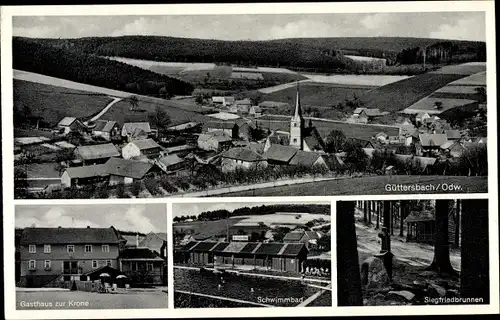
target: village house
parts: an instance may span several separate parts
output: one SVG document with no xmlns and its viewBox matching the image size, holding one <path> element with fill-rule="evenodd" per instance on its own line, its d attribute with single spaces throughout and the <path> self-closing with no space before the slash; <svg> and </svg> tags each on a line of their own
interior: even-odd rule
<svg viewBox="0 0 500 320">
<path fill-rule="evenodd" d="M 167 127 L 166 131 L 177 132 L 181 132 L 196 128 L 198 125 L 199 127 L 199 123 L 190 121 L 186 122 L 171 126 Z"/>
<path fill-rule="evenodd" d="M 161 169 L 166 173 L 172 173 L 181 170 L 185 167 L 185 161 L 177 155 L 175 154 L 168 154 L 170 155 L 163 156 L 154 160 L 154 163 Z"/>
<path fill-rule="evenodd" d="M 261 107 L 257 106 L 252 106 L 249 111 L 249 115 L 257 118 L 258 117 L 262 116 L 262 111 Z"/>
<path fill-rule="evenodd" d="M 288 243 L 304 243 L 308 249 L 312 245 L 317 245 L 317 241 L 321 238 L 323 234 L 319 232 L 315 231 L 308 231 L 300 229 L 301 230 L 294 230 L 286 234 L 284 238 L 283 237 L 283 242 Z"/>
<path fill-rule="evenodd" d="M 269 165 L 288 165 L 297 152 L 297 149 L 292 147 L 276 144 L 272 144 L 268 149 L 264 148 L 263 158 L 267 160 Z"/>
<path fill-rule="evenodd" d="M 135 140 L 128 143 L 122 150 L 122 158 L 127 159 L 142 158 L 143 160 L 148 159 L 153 159 L 159 157 L 164 149 L 157 143 L 151 139 L 143 139 L 141 140 Z"/>
<path fill-rule="evenodd" d="M 448 140 L 458 141 L 461 140 L 461 134 L 459 130 L 445 130 L 445 132 L 444 132 L 447 136 Z"/>
<path fill-rule="evenodd" d="M 130 184 L 137 180 L 141 180 L 149 176 L 153 176 L 161 174 L 161 170 L 155 165 L 151 163 L 140 161 L 123 159 L 119 158 L 112 158 L 106 163 L 107 169 L 106 169 L 109 176 L 109 184 L 114 185 L 122 183 L 125 184 Z"/>
<path fill-rule="evenodd" d="M 455 158 L 460 157 L 465 150 L 465 149 L 461 144 L 459 141 L 454 140 L 450 140 L 441 145 L 441 149 L 443 150 L 444 154 Z"/>
<path fill-rule="evenodd" d="M 406 241 L 420 243 L 434 244 L 436 232 L 435 212 L 428 210 L 416 210 L 410 212 L 404 222 L 407 226 L 407 232 Z M 450 212 L 448 220 L 448 239 L 450 244 L 455 243 L 455 235 L 456 213 Z"/>
<path fill-rule="evenodd" d="M 213 266 L 244 266 L 265 267 L 271 270 L 296 273 L 301 273 L 304 269 L 304 263 L 307 259 L 308 251 L 304 243 L 272 243 L 250 242 L 221 242 L 191 241 L 179 250 L 183 257 L 184 263 Z"/>
<path fill-rule="evenodd" d="M 356 145 L 362 148 L 367 148 L 374 149 L 375 147 L 375 143 L 369 140 L 357 138 L 349 138 L 348 141 L 349 141 L 355 145 Z"/>
<path fill-rule="evenodd" d="M 241 147 L 233 148 L 226 151 L 221 155 L 221 167 L 223 172 L 233 171 L 238 168 L 245 169 L 249 169 L 257 166 L 263 168 L 267 167 L 267 161 L 260 155 L 247 148 Z"/>
<path fill-rule="evenodd" d="M 433 151 L 439 151 L 441 146 L 446 142 L 448 141 L 447 136 L 446 134 L 419 134 L 419 142 L 417 146 L 417 154 L 424 154 Z"/>
<path fill-rule="evenodd" d="M 160 257 L 165 258 L 167 257 L 167 233 L 154 232 L 150 232 L 140 241 L 138 247 L 148 248 L 159 255 Z"/>
<path fill-rule="evenodd" d="M 102 183 L 109 183 L 109 176 L 108 169 L 106 164 L 99 164 L 95 165 L 72 167 L 66 168 L 63 172 L 61 176 L 61 184 L 64 188 L 79 187 L 90 185 L 94 185 Z"/>
<path fill-rule="evenodd" d="M 123 124 L 123 125 L 121 133 L 122 137 L 126 139 L 129 141 L 141 139 L 145 139 L 149 137 L 153 134 L 153 132 L 150 126 L 149 122 L 127 122 Z"/>
<path fill-rule="evenodd" d="M 367 108 L 361 108 L 359 107 L 354 110 L 353 114 L 354 120 L 355 118 L 358 122 L 365 123 L 383 115 L 384 114 L 380 112 L 380 110 L 375 108 L 371 109 Z"/>
<path fill-rule="evenodd" d="M 241 120 L 236 122 L 239 128 L 238 133 L 239 138 L 245 140 L 250 140 L 252 137 L 252 131 L 256 129 L 256 126 L 252 123 L 254 122 L 243 120 Z"/>
<path fill-rule="evenodd" d="M 228 232 L 229 240 L 226 239 L 226 241 L 260 241 L 264 239 L 265 235 L 270 228 L 262 222 L 250 222 L 243 220 L 241 220 L 229 227 Z"/>
<path fill-rule="evenodd" d="M 232 138 L 228 135 L 222 131 L 211 131 L 205 134 L 201 134 L 198 138 L 197 143 L 199 148 L 203 150 L 219 152 L 229 149 L 232 145 Z"/>
<path fill-rule="evenodd" d="M 102 164 L 106 162 L 113 157 L 120 157 L 120 153 L 113 143 L 107 143 L 105 144 L 90 145 L 84 146 L 79 146 L 74 150 L 75 158 L 81 161 L 83 165 Z"/>
<path fill-rule="evenodd" d="M 237 124 L 234 122 L 229 121 L 226 121 L 222 122 L 208 122 L 203 125 L 202 133 L 209 133 L 215 131 L 221 131 L 223 132 L 233 139 L 237 139 L 238 137 L 239 128 Z"/>
<path fill-rule="evenodd" d="M 65 135 L 71 132 L 79 132 L 81 133 L 86 131 L 86 126 L 79 120 L 73 117 L 64 117 L 57 125 L 57 129 L 60 131 Z"/>
<path fill-rule="evenodd" d="M 326 170 L 330 169 L 324 157 L 320 154 L 316 152 L 309 152 L 298 150 L 297 151 L 290 161 L 289 164 L 293 166 L 301 166 L 309 168 L 315 167 L 322 168 Z"/>
<path fill-rule="evenodd" d="M 128 248 L 121 251 L 118 258 L 120 269 L 132 282 L 137 283 L 156 285 L 167 284 L 166 276 L 165 259 L 158 254 L 152 251 L 148 248 L 137 247 L 135 248 Z"/>
<path fill-rule="evenodd" d="M 415 121 L 417 125 L 421 125 L 425 123 L 426 119 L 428 119 L 432 117 L 426 112 L 421 112 L 416 115 Z"/>
<path fill-rule="evenodd" d="M 289 133 L 287 132 L 283 133 L 278 131 L 272 131 L 266 138 L 266 139 L 264 143 L 264 151 L 266 151 L 274 144 L 287 146 L 290 144 Z"/>
<path fill-rule="evenodd" d="M 212 103 L 217 104 L 221 104 L 222 106 L 226 106 L 231 105 L 235 102 L 235 98 L 232 96 L 213 96 L 212 99 Z"/>
<path fill-rule="evenodd" d="M 92 129 L 92 135 L 95 137 L 100 137 L 108 141 L 111 141 L 121 137 L 120 132 L 120 128 L 119 124 L 115 121 L 99 120 L 97 120 L 94 127 Z"/>
<path fill-rule="evenodd" d="M 119 236 L 114 228 L 65 228 L 60 227 L 56 228 L 25 228 L 22 234 L 20 242 L 20 257 L 21 261 L 20 278 L 20 285 L 24 287 L 41 287 L 53 281 L 65 281 L 78 280 L 84 274 L 105 266 L 117 268 L 119 252 Z"/>
<path fill-rule="evenodd" d="M 233 103 L 233 106 L 235 106 L 238 112 L 244 113 L 248 113 L 249 112 L 251 107 L 252 107 L 252 103 L 250 99 L 244 99 L 242 100 L 238 100 Z"/>
</svg>

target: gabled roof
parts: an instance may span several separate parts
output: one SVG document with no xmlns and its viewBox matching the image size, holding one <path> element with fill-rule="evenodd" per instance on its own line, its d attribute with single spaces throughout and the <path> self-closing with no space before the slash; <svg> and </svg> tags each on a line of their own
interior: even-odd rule
<svg viewBox="0 0 500 320">
<path fill-rule="evenodd" d="M 116 157 L 120 156 L 120 153 L 116 147 L 111 143 L 105 144 L 92 145 L 84 146 L 80 146 L 75 149 L 75 152 L 77 152 L 83 160 L 89 160 Z"/>
<path fill-rule="evenodd" d="M 288 233 L 287 233 L 283 239 L 283 241 L 299 242 L 304 236 L 304 231 L 293 231 Z"/>
<path fill-rule="evenodd" d="M 250 109 L 250 113 L 261 113 L 262 111 L 262 109 L 258 106 L 252 106 Z"/>
<path fill-rule="evenodd" d="M 445 130 L 445 134 L 446 134 L 448 139 L 460 139 L 461 137 L 460 131 L 458 130 Z"/>
<path fill-rule="evenodd" d="M 113 128 L 117 123 L 116 121 L 98 120 L 97 119 L 95 126 L 92 130 L 92 131 L 111 132 Z"/>
<path fill-rule="evenodd" d="M 150 149 L 161 148 L 161 146 L 153 140 L 151 139 L 142 139 L 140 140 L 135 140 L 131 142 L 130 143 L 130 144 L 134 144 L 139 150 L 146 150 Z"/>
<path fill-rule="evenodd" d="M 416 115 L 417 118 L 421 118 L 425 116 L 425 115 L 429 116 L 430 115 L 426 112 L 421 112 Z"/>
<path fill-rule="evenodd" d="M 184 160 L 180 158 L 175 154 L 170 155 L 164 156 L 156 160 L 167 166 L 176 165 L 174 164 L 182 163 Z"/>
<path fill-rule="evenodd" d="M 203 131 L 205 131 L 209 129 L 233 129 L 233 128 L 238 125 L 234 122 L 229 121 L 221 122 L 211 121 L 213 122 L 208 122 L 203 125 Z"/>
<path fill-rule="evenodd" d="M 288 256 L 297 256 L 301 251 L 305 249 L 307 250 L 305 244 L 301 243 L 288 243 L 286 247 L 281 254 L 281 255 Z"/>
<path fill-rule="evenodd" d="M 134 130 L 139 129 L 149 134 L 150 132 L 151 134 L 151 128 L 149 122 L 127 122 L 123 124 L 123 126 L 122 130 L 123 130 L 130 134 L 134 133 Z"/>
<path fill-rule="evenodd" d="M 145 260 L 143 259 L 150 260 L 154 260 L 163 261 L 163 259 L 156 254 L 154 252 L 147 248 L 127 248 L 120 252 L 119 259 L 136 260 Z"/>
<path fill-rule="evenodd" d="M 321 155 L 315 152 L 308 152 L 300 150 L 297 150 L 297 151 L 290 161 L 290 165 L 302 165 L 308 167 L 312 167 L 317 160 L 321 157 Z"/>
<path fill-rule="evenodd" d="M 218 242 L 210 241 L 201 241 L 201 242 L 189 251 L 196 252 L 207 252 L 214 247 L 217 243 Z"/>
<path fill-rule="evenodd" d="M 262 161 L 266 160 L 264 159 L 260 155 L 253 151 L 248 148 L 243 147 L 239 147 L 237 148 L 233 148 L 228 150 L 222 154 L 222 157 L 225 158 L 244 161 L 247 162 L 253 162 Z"/>
<path fill-rule="evenodd" d="M 446 134 L 420 134 L 419 136 L 420 142 L 422 146 L 440 146 L 444 144 L 448 139 Z"/>
<path fill-rule="evenodd" d="M 232 141 L 232 138 L 228 135 L 222 131 L 217 130 L 217 131 L 208 132 L 204 134 L 202 134 L 198 137 L 198 141 L 207 141 L 213 139 L 219 142 L 225 142 Z"/>
<path fill-rule="evenodd" d="M 146 162 L 133 160 L 129 160 L 120 158 L 110 158 L 106 163 L 107 169 L 109 174 L 124 177 L 128 177 L 136 179 L 141 179 L 150 171 L 153 166 L 153 164 Z"/>
<path fill-rule="evenodd" d="M 264 152 L 263 156 L 265 159 L 278 161 L 285 162 L 289 162 L 292 158 L 297 152 L 297 149 L 289 146 L 285 146 L 277 144 L 272 144 L 270 148 L 265 152 Z"/>
<path fill-rule="evenodd" d="M 106 164 L 101 164 L 97 165 L 84 166 L 74 167 L 69 167 L 65 169 L 65 171 L 68 175 L 68 176 L 73 179 L 82 178 L 99 177 L 98 176 L 104 177 L 109 175 Z"/>
<path fill-rule="evenodd" d="M 20 241 L 21 245 L 38 244 L 60 244 L 64 245 L 69 244 L 119 244 L 119 239 L 117 234 L 112 227 L 108 228 L 25 228 Z"/>
<path fill-rule="evenodd" d="M 264 243 L 253 253 L 258 254 L 277 255 L 281 250 L 284 245 L 284 243 Z"/>
<path fill-rule="evenodd" d="M 244 104 L 248 105 L 249 104 L 251 105 L 252 103 L 250 99 L 241 99 L 243 100 L 238 100 L 234 101 L 233 105 L 234 104 L 236 105 L 240 104 Z"/>
<path fill-rule="evenodd" d="M 225 253 L 238 253 L 248 244 L 245 242 L 230 242 L 228 246 L 222 251 Z"/>
<path fill-rule="evenodd" d="M 257 247 L 261 243 L 253 242 L 249 242 L 251 243 L 246 243 L 246 244 L 240 251 L 240 253 L 252 253 Z"/>
<path fill-rule="evenodd" d="M 218 253 L 223 252 L 226 247 L 229 246 L 230 243 L 228 242 L 221 242 L 216 245 L 216 246 L 211 249 L 211 252 Z"/>
<path fill-rule="evenodd" d="M 59 128 L 60 127 L 70 126 L 73 122 L 77 120 L 76 118 L 72 117 L 64 117 L 58 124 Z"/>
</svg>

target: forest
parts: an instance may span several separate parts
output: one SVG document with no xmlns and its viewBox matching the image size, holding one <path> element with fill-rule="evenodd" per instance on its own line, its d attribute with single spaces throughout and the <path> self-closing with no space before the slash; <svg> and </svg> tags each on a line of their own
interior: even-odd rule
<svg viewBox="0 0 500 320">
<path fill-rule="evenodd" d="M 162 98 L 167 98 L 172 95 L 183 95 L 190 94 L 194 88 L 189 84 L 180 80 L 115 61 L 108 60 L 86 52 L 72 49 L 52 46 L 39 41 L 25 38 L 13 38 L 13 68 L 77 82 L 87 84 L 144 95 L 156 96 Z"/>
<path fill-rule="evenodd" d="M 474 61 L 485 58 L 485 43 L 481 42 L 461 41 L 443 41 L 435 39 L 403 38 L 386 38 L 382 37 L 368 38 L 304 38 L 263 41 L 230 41 L 150 36 L 124 36 L 122 37 L 97 37 L 74 39 L 38 39 L 34 41 L 63 49 L 69 49 L 73 52 L 103 56 L 116 56 L 128 58 L 158 61 L 181 62 L 211 62 L 219 64 L 230 64 L 244 66 L 258 66 L 285 67 L 296 70 L 315 72 L 334 72 L 339 73 L 353 71 L 359 69 L 358 63 L 343 56 L 349 54 L 383 58 L 387 58 L 387 65 L 412 64 L 416 59 L 415 48 L 427 47 L 431 58 L 430 62 L 442 62 L 439 54 L 434 49 L 440 47 L 446 47 L 447 52 L 456 58 L 460 57 L 461 61 Z"/>
</svg>

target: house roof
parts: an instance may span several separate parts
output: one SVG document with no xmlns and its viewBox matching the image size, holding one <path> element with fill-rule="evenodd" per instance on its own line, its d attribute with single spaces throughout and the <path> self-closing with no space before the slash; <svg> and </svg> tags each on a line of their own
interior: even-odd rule
<svg viewBox="0 0 500 320">
<path fill-rule="evenodd" d="M 300 244 L 292 243 L 288 243 L 286 247 L 281 254 L 281 255 L 290 256 L 296 256 L 305 248 L 306 248 L 305 244 L 301 243 Z"/>
<path fill-rule="evenodd" d="M 258 113 L 262 112 L 262 109 L 258 106 L 252 106 L 250 109 L 250 113 Z"/>
<path fill-rule="evenodd" d="M 140 128 L 135 128 L 131 134 L 131 137 L 134 138 L 138 138 L 142 137 L 144 139 L 148 137 L 148 133 L 142 129 Z"/>
<path fill-rule="evenodd" d="M 367 116 L 377 116 L 382 115 L 382 114 L 379 109 L 375 108 L 370 109 L 366 108 L 359 108 L 359 107 L 355 109 L 353 113 L 356 114 L 360 114 L 364 111 L 365 112 Z"/>
<path fill-rule="evenodd" d="M 126 132 L 131 134 L 134 133 L 134 130 L 139 129 L 145 132 L 146 133 L 151 133 L 151 128 L 149 122 L 127 122 L 123 124 L 123 126 L 122 130 L 126 131 Z"/>
<path fill-rule="evenodd" d="M 293 148 L 293 147 L 276 144 L 272 144 L 270 148 L 265 152 L 264 151 L 263 157 L 266 159 L 284 162 L 289 162 L 292 158 L 297 152 L 297 149 Z"/>
<path fill-rule="evenodd" d="M 417 118 L 421 118 L 426 115 L 428 116 L 430 115 L 426 112 L 421 112 L 416 115 Z"/>
<path fill-rule="evenodd" d="M 293 231 L 288 233 L 287 233 L 283 239 L 284 241 L 288 241 L 297 242 L 301 240 L 304 236 L 304 231 Z"/>
<path fill-rule="evenodd" d="M 69 126 L 77 119 L 73 117 L 64 117 L 58 124 L 58 126 L 62 127 L 67 126 Z"/>
<path fill-rule="evenodd" d="M 410 213 L 405 220 L 405 223 L 417 222 L 428 221 L 434 221 L 435 219 L 433 212 L 427 210 L 423 210 L 421 211 L 411 211 Z"/>
<path fill-rule="evenodd" d="M 384 132 L 379 132 L 381 133 L 378 133 L 375 137 L 379 138 L 377 137 L 382 137 L 387 138 L 388 136 L 388 134 Z"/>
<path fill-rule="evenodd" d="M 75 167 L 69 167 L 65 169 L 65 171 L 68 175 L 69 177 L 73 179 L 80 178 L 87 178 L 101 176 L 108 176 L 109 174 L 107 170 L 107 165 L 105 164 L 100 164 L 98 165 L 83 166 Z"/>
<path fill-rule="evenodd" d="M 248 244 L 245 242 L 230 242 L 228 246 L 222 251 L 225 253 L 238 253 Z"/>
<path fill-rule="evenodd" d="M 112 227 L 108 228 L 25 228 L 20 241 L 21 245 L 36 244 L 115 244 L 119 244 L 119 237 Z"/>
<path fill-rule="evenodd" d="M 131 142 L 129 143 L 134 145 L 141 150 L 146 150 L 150 149 L 161 148 L 161 146 L 152 139 L 142 139 L 140 140 L 135 140 Z"/>
<path fill-rule="evenodd" d="M 460 139 L 461 137 L 460 131 L 458 130 L 445 130 L 445 134 L 446 134 L 448 139 Z"/>
<path fill-rule="evenodd" d="M 444 144 L 448 139 L 446 134 L 420 134 L 419 136 L 420 142 L 422 146 L 440 146 Z"/>
<path fill-rule="evenodd" d="M 277 255 L 281 250 L 284 245 L 284 243 L 264 243 L 253 253 L 258 254 Z"/>
<path fill-rule="evenodd" d="M 146 247 L 152 250 L 159 252 L 163 246 L 164 242 L 167 238 L 167 234 L 165 233 L 159 233 L 149 232 L 139 243 L 139 247 Z"/>
<path fill-rule="evenodd" d="M 136 179 L 141 179 L 150 171 L 153 166 L 153 164 L 147 162 L 117 158 L 110 158 L 106 163 L 107 169 L 109 174 L 124 177 L 128 177 Z"/>
<path fill-rule="evenodd" d="M 149 249 L 147 248 L 127 248 L 120 252 L 119 259 L 127 259 L 131 260 L 138 259 L 142 259 L 155 260 L 162 261 L 164 260 L 155 253 Z"/>
<path fill-rule="evenodd" d="M 214 247 L 213 248 L 211 251 L 216 253 L 223 252 L 226 247 L 231 243 L 228 242 L 221 242 L 219 243 Z"/>
<path fill-rule="evenodd" d="M 238 100 L 234 101 L 234 103 L 232 104 L 239 105 L 237 104 L 242 104 L 251 105 L 252 103 L 250 99 L 241 99 L 243 100 Z"/>
<path fill-rule="evenodd" d="M 297 151 L 290 161 L 290 165 L 302 165 L 308 167 L 312 167 L 314 164 L 321 156 L 320 154 L 313 152 L 308 152 L 300 150 L 297 150 Z"/>
<path fill-rule="evenodd" d="M 176 165 L 174 164 L 182 163 L 184 160 L 179 157 L 175 154 L 170 155 L 164 156 L 156 160 L 167 166 Z"/>
<path fill-rule="evenodd" d="M 263 101 L 259 103 L 260 108 L 261 107 L 267 108 L 280 107 L 287 107 L 291 106 L 289 104 L 285 102 L 267 101 Z"/>
<path fill-rule="evenodd" d="M 459 142 L 455 141 L 450 141 L 452 140 L 448 141 L 441 145 L 441 149 L 448 149 L 454 145 L 455 144 Z"/>
<path fill-rule="evenodd" d="M 207 252 L 214 247 L 217 243 L 218 242 L 210 241 L 200 241 L 198 245 L 189 251 L 196 252 Z"/>
<path fill-rule="evenodd" d="M 211 121 L 213 122 L 208 122 L 203 125 L 203 131 L 207 131 L 209 129 L 233 129 L 233 128 L 238 125 L 236 123 L 231 121 L 219 122 Z"/>
<path fill-rule="evenodd" d="M 183 246 L 182 246 L 180 250 L 183 251 L 189 251 L 199 243 L 198 241 L 191 241 L 189 242 Z"/>
<path fill-rule="evenodd" d="M 91 130 L 94 131 L 111 132 L 111 131 L 113 128 L 117 123 L 116 121 L 98 120 L 97 120 L 95 125 L 93 129 Z"/>
<path fill-rule="evenodd" d="M 116 157 L 120 156 L 120 153 L 116 147 L 111 143 L 105 144 L 92 145 L 84 146 L 80 146 L 76 148 L 76 151 L 80 156 L 83 160 L 89 160 Z"/>
<path fill-rule="evenodd" d="M 228 150 L 222 154 L 222 157 L 230 159 L 241 160 L 241 161 L 250 162 L 264 161 L 266 159 L 263 159 L 260 155 L 253 151 L 248 148 L 243 147 L 239 147 L 237 148 L 233 148 Z"/>
<path fill-rule="evenodd" d="M 252 253 L 257 247 L 261 243 L 252 242 L 248 242 L 250 243 L 246 243 L 246 244 L 240 251 L 240 253 Z"/>
</svg>

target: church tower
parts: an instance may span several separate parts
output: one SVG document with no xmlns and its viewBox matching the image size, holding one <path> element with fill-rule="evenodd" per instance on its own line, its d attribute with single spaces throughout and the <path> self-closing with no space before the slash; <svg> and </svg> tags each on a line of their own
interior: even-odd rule
<svg viewBox="0 0 500 320">
<path fill-rule="evenodd" d="M 290 146 L 302 150 L 303 148 L 303 141 L 304 121 L 300 104 L 300 96 L 299 92 L 298 83 L 297 84 L 297 92 L 295 108 L 294 114 L 291 120 L 290 129 Z"/>
</svg>

